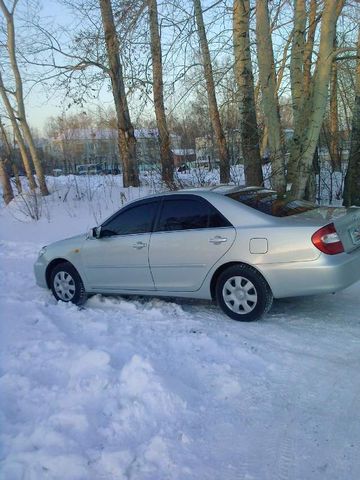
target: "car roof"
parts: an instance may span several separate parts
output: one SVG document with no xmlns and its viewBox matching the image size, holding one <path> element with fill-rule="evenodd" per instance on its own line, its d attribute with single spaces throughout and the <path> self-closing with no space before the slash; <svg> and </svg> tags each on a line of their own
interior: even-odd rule
<svg viewBox="0 0 360 480">
<path fill-rule="evenodd" d="M 189 192 L 194 193 L 199 192 L 212 192 L 224 195 L 241 191 L 248 191 L 263 190 L 263 187 L 249 186 L 234 185 L 224 184 L 217 185 L 205 187 L 193 187 L 179 190 L 171 193 L 185 193 Z"/>
<path fill-rule="evenodd" d="M 187 195 L 196 195 L 211 201 L 213 205 L 221 211 L 226 207 L 227 217 L 233 225 L 237 224 L 239 217 L 239 208 L 242 208 L 242 218 L 244 222 L 252 223 L 259 222 L 268 224 L 275 219 L 259 211 L 231 199 L 226 195 L 242 191 L 272 191 L 263 187 L 252 186 L 248 187 L 236 185 L 221 184 L 216 186 L 187 188 L 181 190 L 161 192 L 130 200 L 124 206 L 124 208 L 138 202 L 146 202 L 147 200 L 165 197 L 179 197 Z M 116 212 L 103 220 L 103 223 L 113 216 Z"/>
<path fill-rule="evenodd" d="M 244 186 L 224 184 L 217 185 L 202 187 L 191 187 L 178 190 L 173 190 L 160 192 L 153 194 L 147 195 L 143 197 L 131 200 L 126 204 L 131 204 L 137 201 L 166 196 L 173 196 L 189 194 L 194 194 L 207 198 L 205 197 L 211 198 L 213 194 L 217 194 L 223 196 L 228 195 L 232 193 L 250 191 L 273 191 L 264 187 L 252 186 Z"/>
</svg>

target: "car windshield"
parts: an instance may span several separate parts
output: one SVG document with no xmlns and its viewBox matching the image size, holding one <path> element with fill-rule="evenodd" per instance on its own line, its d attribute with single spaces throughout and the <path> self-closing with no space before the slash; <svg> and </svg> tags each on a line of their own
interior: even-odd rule
<svg viewBox="0 0 360 480">
<path fill-rule="evenodd" d="M 293 199 L 287 199 L 275 192 L 270 190 L 246 190 L 227 194 L 228 197 L 264 213 L 273 216 L 280 217 L 284 217 L 299 214 L 313 210 L 318 207 L 314 204 L 305 200 Z"/>
</svg>

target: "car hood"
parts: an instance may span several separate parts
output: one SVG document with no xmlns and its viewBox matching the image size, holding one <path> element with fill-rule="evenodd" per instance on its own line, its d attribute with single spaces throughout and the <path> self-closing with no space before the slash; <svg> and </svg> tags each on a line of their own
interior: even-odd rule
<svg viewBox="0 0 360 480">
<path fill-rule="evenodd" d="M 47 252 L 51 253 L 52 254 L 56 252 L 56 255 L 59 255 L 61 251 L 62 252 L 68 252 L 69 250 L 81 247 L 82 243 L 83 243 L 87 236 L 88 235 L 83 233 L 83 234 L 78 235 L 68 238 L 54 242 L 47 246 Z"/>
</svg>

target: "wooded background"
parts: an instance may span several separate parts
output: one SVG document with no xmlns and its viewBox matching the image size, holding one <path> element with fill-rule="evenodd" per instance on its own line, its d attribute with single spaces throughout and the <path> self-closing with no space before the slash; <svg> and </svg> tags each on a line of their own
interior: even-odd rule
<svg viewBox="0 0 360 480">
<path fill-rule="evenodd" d="M 14 160 L 17 155 L 21 157 L 21 166 L 33 191 L 39 188 L 42 195 L 48 194 L 44 170 L 49 159 L 40 153 L 36 133 L 29 124 L 25 109 L 31 109 L 29 99 L 34 88 L 45 98 L 57 98 L 63 109 L 61 114 L 48 120 L 46 131 L 48 137 L 62 136 L 64 143 L 69 132 L 81 128 L 116 129 L 124 187 L 140 185 L 135 128 L 157 129 L 162 180 L 166 188 L 174 189 L 179 186 L 174 175 L 174 150 L 171 144 L 171 135 L 180 136 L 183 149 L 194 149 L 196 137 L 212 138 L 221 182 L 229 183 L 231 165 L 235 162 L 244 165 L 246 185 L 263 185 L 263 162 L 271 163 L 270 185 L 282 195 L 312 200 L 316 199 L 316 176 L 319 172 L 319 155 L 328 164 L 330 172 L 340 172 L 344 183 L 339 192 L 345 205 L 360 205 L 360 5 L 358 0 L 176 0 L 168 1 L 146 0 L 57 0 L 57 11 L 65 15 L 44 16 L 40 3 L 34 0 L 0 0 L 0 79 L 1 151 L 0 172 L 5 201 L 9 202 L 14 195 L 8 173 L 11 165 L 16 180 L 18 166 Z M 113 94 L 113 109 L 102 107 L 102 96 L 107 89 Z M 237 159 L 230 153 L 233 136 L 240 140 L 241 154 Z"/>
</svg>

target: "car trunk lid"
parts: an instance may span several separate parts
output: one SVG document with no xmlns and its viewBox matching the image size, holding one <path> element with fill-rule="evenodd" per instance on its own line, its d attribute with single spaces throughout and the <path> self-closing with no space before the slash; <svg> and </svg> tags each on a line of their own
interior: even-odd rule
<svg viewBox="0 0 360 480">
<path fill-rule="evenodd" d="M 300 226 L 312 226 L 315 228 L 325 227 L 326 225 L 333 224 L 340 240 L 346 253 L 349 253 L 360 247 L 360 207 L 354 207 L 347 208 L 343 207 L 329 207 L 321 206 L 312 210 L 289 217 L 282 218 L 281 220 L 293 225 L 297 223 Z"/>
<path fill-rule="evenodd" d="M 343 245 L 345 252 L 349 253 L 358 248 L 360 248 L 360 208 L 356 207 L 352 207 L 347 209 L 345 215 L 338 217 L 334 218 L 333 221 L 336 231 Z"/>
</svg>

